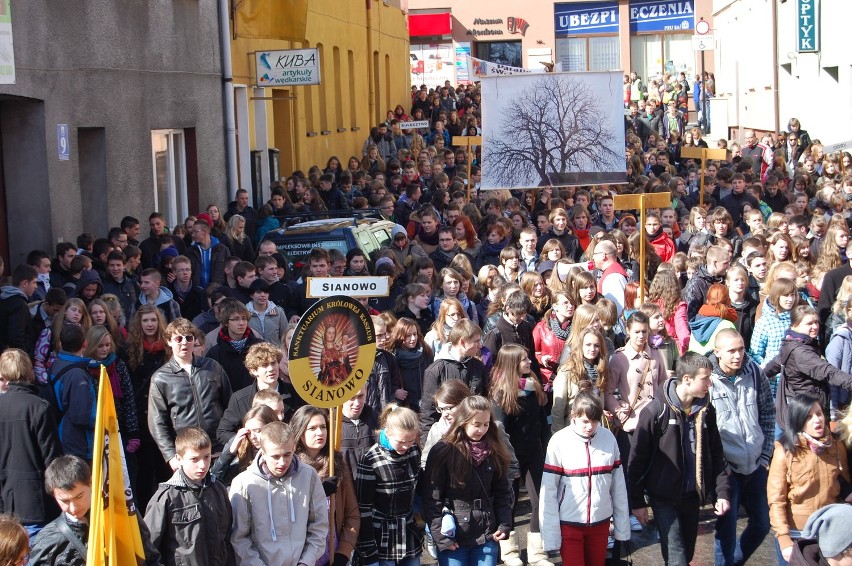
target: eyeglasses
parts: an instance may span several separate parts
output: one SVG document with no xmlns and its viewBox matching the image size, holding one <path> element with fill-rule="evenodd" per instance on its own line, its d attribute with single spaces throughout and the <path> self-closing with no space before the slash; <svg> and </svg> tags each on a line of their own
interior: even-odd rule
<svg viewBox="0 0 852 566">
<path fill-rule="evenodd" d="M 195 337 L 192 335 L 174 335 L 172 338 L 176 344 L 180 344 L 184 342 L 188 343 L 192 343 L 195 341 Z"/>
<path fill-rule="evenodd" d="M 442 405 L 444 406 L 438 405 L 436 409 L 438 413 L 448 413 L 452 411 L 455 407 L 455 405 Z"/>
</svg>

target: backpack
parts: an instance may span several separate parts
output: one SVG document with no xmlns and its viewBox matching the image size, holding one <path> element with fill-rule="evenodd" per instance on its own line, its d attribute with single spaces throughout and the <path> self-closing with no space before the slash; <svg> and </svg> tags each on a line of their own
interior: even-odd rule
<svg viewBox="0 0 852 566">
<path fill-rule="evenodd" d="M 61 370 L 55 375 L 48 375 L 48 383 L 38 384 L 39 389 L 38 396 L 49 402 L 55 422 L 59 423 L 65 412 L 60 403 L 57 389 L 57 385 L 64 374 L 73 369 L 81 369 L 88 372 L 88 365 L 82 362 L 77 362 L 68 365 Z"/>
</svg>

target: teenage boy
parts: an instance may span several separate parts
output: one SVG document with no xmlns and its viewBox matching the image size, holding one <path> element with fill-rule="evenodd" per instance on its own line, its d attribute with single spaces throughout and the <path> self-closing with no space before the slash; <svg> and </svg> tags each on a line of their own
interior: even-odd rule
<svg viewBox="0 0 852 566">
<path fill-rule="evenodd" d="M 661 387 L 646 409 L 639 413 L 638 423 L 633 433 L 627 477 L 628 492 L 633 515 L 644 525 L 649 521 L 645 495 L 649 498 L 660 539 L 662 556 L 667 566 L 687 566 L 693 558 L 698 531 L 699 507 L 715 493 L 717 497 L 714 508 L 716 515 L 721 516 L 729 511 L 730 488 L 720 435 L 716 423 L 716 414 L 707 397 L 712 384 L 711 377 L 712 364 L 707 358 L 696 353 L 688 352 L 677 362 L 677 377 L 668 379 Z"/>
<path fill-rule="evenodd" d="M 504 307 L 500 316 L 493 327 L 484 338 L 482 345 L 495 354 L 505 345 L 512 344 L 518 344 L 526 348 L 528 352 L 535 353 L 535 347 L 533 335 L 533 326 L 525 319 L 532 305 L 528 296 L 521 292 L 515 292 L 505 299 Z M 530 356 L 532 370 L 537 376 L 540 371 L 539 364 L 535 356 Z"/>
<path fill-rule="evenodd" d="M 174 280 L 168 285 L 173 294 L 174 301 L 178 304 L 182 317 L 192 320 L 207 309 L 207 301 L 204 289 L 192 283 L 192 264 L 188 257 L 180 255 L 171 262 L 171 270 L 174 275 Z"/>
<path fill-rule="evenodd" d="M 70 271 L 72 260 L 77 256 L 77 250 L 73 243 L 67 242 L 60 242 L 55 246 L 56 256 L 56 262 L 52 269 L 50 279 L 50 285 L 53 287 L 60 287 L 72 281 L 72 277 Z"/>
<path fill-rule="evenodd" d="M 291 293 L 290 289 L 285 283 L 281 281 L 278 271 L 278 262 L 273 256 L 261 256 L 256 259 L 255 263 L 256 271 L 258 278 L 264 280 L 269 286 L 269 299 L 278 306 L 284 308 L 289 305 Z"/>
<path fill-rule="evenodd" d="M 473 395 L 483 395 L 487 384 L 487 371 L 483 363 L 475 357 L 480 354 L 482 332 L 476 324 L 468 319 L 462 319 L 453 327 L 448 336 L 449 347 L 442 348 L 424 374 L 420 411 L 421 438 L 425 441 L 431 427 L 439 417 L 434 398 L 437 389 L 443 382 L 453 379 L 460 379 L 470 388 Z"/>
<path fill-rule="evenodd" d="M 253 380 L 251 375 L 244 365 L 250 347 L 264 340 L 257 336 L 249 325 L 250 312 L 244 304 L 235 299 L 229 298 L 221 304 L 219 310 L 219 319 L 221 326 L 216 340 L 216 344 L 207 351 L 207 357 L 218 362 L 226 372 L 233 392 L 251 385 Z"/>
<path fill-rule="evenodd" d="M 191 229 L 192 245 L 187 248 L 186 254 L 192 262 L 193 283 L 205 288 L 209 283 L 224 284 L 226 280 L 224 269 L 225 261 L 231 254 L 228 248 L 215 237 L 211 235 L 211 222 L 209 216 L 202 214 Z"/>
<path fill-rule="evenodd" d="M 312 467 L 301 463 L 295 455 L 295 437 L 289 425 L 277 421 L 264 426 L 260 433 L 260 453 L 247 469 L 233 480 L 230 490 L 230 499 L 234 518 L 231 539 L 238 566 L 252 566 L 262 564 L 266 566 L 313 566 L 326 551 L 329 522 L 326 496 L 318 474 Z"/>
<path fill-rule="evenodd" d="M 132 319 L 140 292 L 139 286 L 128 275 L 126 271 L 126 260 L 123 252 L 115 250 L 109 253 L 107 257 L 107 272 L 102 282 L 103 286 L 103 292 L 116 295 L 118 298 L 128 324 Z"/>
<path fill-rule="evenodd" d="M 168 288 L 161 286 L 162 276 L 159 270 L 153 268 L 149 268 L 142 271 L 140 282 L 141 292 L 137 306 L 149 304 L 157 306 L 163 314 L 167 323 L 181 318 L 181 313 L 180 308 L 177 302 L 173 300 L 173 294 Z"/>
<path fill-rule="evenodd" d="M 252 384 L 242 389 L 235 391 L 230 400 L 227 408 L 217 428 L 217 440 L 224 445 L 233 437 L 241 426 L 243 417 L 252 406 L 252 400 L 259 391 L 272 390 L 278 392 L 280 396 L 286 395 L 285 386 L 280 373 L 280 364 L 284 355 L 283 351 L 266 342 L 262 342 L 249 348 L 245 361 L 245 366 L 254 379 Z M 288 409 L 292 409 L 290 399 L 286 403 Z"/>
<path fill-rule="evenodd" d="M 290 303 L 287 307 L 286 310 L 290 323 L 297 323 L 299 319 L 316 301 L 316 299 L 308 299 L 306 295 L 307 291 L 307 283 L 302 281 L 294 290 L 290 298 Z M 308 256 L 309 274 L 310 277 L 328 277 L 331 264 L 329 253 L 325 249 L 319 248 L 313 248 Z"/>
<path fill-rule="evenodd" d="M 550 226 L 549 230 L 541 235 L 538 241 L 537 246 L 539 253 L 547 241 L 554 238 L 558 239 L 562 243 L 565 250 L 564 256 L 574 262 L 579 262 L 582 251 L 579 241 L 568 229 L 568 215 L 564 208 L 555 208 L 549 213 L 548 220 Z M 539 227 L 542 228 L 541 222 Z"/>
<path fill-rule="evenodd" d="M 233 555 L 229 536 L 232 524 L 232 511 L 229 501 L 227 488 L 209 473 L 211 462 L 211 439 L 201 428 L 189 427 L 179 431 L 175 439 L 176 459 L 180 467 L 167 482 L 161 484 L 148 505 L 144 518 L 150 532 L 151 543 L 161 554 L 163 564 L 167 566 L 194 564 L 198 565 L 223 566 L 233 564 Z"/>
<path fill-rule="evenodd" d="M 354 480 L 354 473 L 361 458 L 376 441 L 376 430 L 380 429 L 378 414 L 366 403 L 367 395 L 365 383 L 356 395 L 342 405 L 341 452 L 348 465 L 348 469 Z"/>
<path fill-rule="evenodd" d="M 429 258 L 433 261 L 435 272 L 440 272 L 444 267 L 449 267 L 456 255 L 461 254 L 467 257 L 473 264 L 473 259 L 461 249 L 455 236 L 454 228 L 450 226 L 441 226 L 438 231 L 438 246 L 433 252 L 429 254 Z"/>
<path fill-rule="evenodd" d="M 26 263 L 36 269 L 37 275 L 37 287 L 30 299 L 33 301 L 44 300 L 48 291 L 51 287 L 50 282 L 51 261 L 49 255 L 45 252 L 41 250 L 33 250 L 27 256 Z"/>
<path fill-rule="evenodd" d="M 175 472 L 179 466 L 175 450 L 175 439 L 178 430 L 201 423 L 202 427 L 211 438 L 215 437 L 216 429 L 231 396 L 231 389 L 228 377 L 218 362 L 206 357 L 194 357 L 195 327 L 186 319 L 180 318 L 168 324 L 165 334 L 166 341 L 172 353 L 172 358 L 152 375 L 148 403 L 148 423 L 149 429 L 163 456 Z M 214 445 L 214 453 L 221 451 L 221 444 Z"/>
<path fill-rule="evenodd" d="M 250 295 L 250 287 L 253 281 L 258 277 L 255 265 L 246 261 L 240 261 L 232 268 L 232 274 L 237 284 L 233 289 L 233 297 L 237 299 L 244 304 L 248 303 L 251 299 Z"/>
<path fill-rule="evenodd" d="M 28 305 L 29 297 L 35 293 L 38 281 L 36 268 L 23 264 L 16 267 L 12 276 L 11 285 L 3 286 L 0 290 L 0 351 L 9 348 L 17 348 L 32 354 L 36 337 L 29 335 L 31 316 Z"/>
<path fill-rule="evenodd" d="M 47 493 L 54 497 L 61 510 L 61 515 L 50 523 L 35 537 L 29 555 L 29 566 L 86 566 L 89 525 L 89 512 L 92 501 L 91 469 L 87 463 L 79 457 L 66 455 L 56 458 L 47 468 L 45 475 L 45 486 Z M 148 530 L 141 517 L 137 515 L 145 555 L 144 566 L 161 565 L 159 552 L 150 545 Z"/>
<path fill-rule="evenodd" d="M 541 260 L 537 248 L 538 237 L 535 228 L 528 226 L 521 230 L 519 237 L 520 261 L 520 268 L 521 272 L 532 271 L 536 271 Z"/>
<path fill-rule="evenodd" d="M 250 302 L 246 305 L 250 315 L 249 327 L 266 341 L 280 347 L 288 326 L 288 321 L 283 308 L 270 301 L 270 286 L 264 279 L 256 279 L 251 284 L 249 289 L 250 295 Z"/>
<path fill-rule="evenodd" d="M 65 324 L 60 331 L 60 351 L 50 370 L 50 379 L 61 416 L 59 423 L 60 441 L 65 453 L 78 456 L 90 461 L 92 457 L 92 444 L 95 425 L 95 409 L 97 401 L 96 386 L 91 375 L 87 369 L 88 359 L 83 354 L 87 345 L 83 328 L 75 324 Z"/>
</svg>

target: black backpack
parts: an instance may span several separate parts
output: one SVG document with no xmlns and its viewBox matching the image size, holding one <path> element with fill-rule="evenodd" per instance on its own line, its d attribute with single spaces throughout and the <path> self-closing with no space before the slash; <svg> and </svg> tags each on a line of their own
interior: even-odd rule
<svg viewBox="0 0 852 566">
<path fill-rule="evenodd" d="M 39 396 L 49 402 L 51 407 L 51 411 L 54 417 L 56 423 L 59 423 L 65 411 L 61 409 L 56 390 L 56 385 L 64 374 L 73 369 L 82 369 L 88 373 L 88 365 L 83 362 L 77 362 L 68 365 L 61 369 L 57 374 L 48 376 L 48 383 L 43 383 L 38 385 L 39 389 Z"/>
</svg>

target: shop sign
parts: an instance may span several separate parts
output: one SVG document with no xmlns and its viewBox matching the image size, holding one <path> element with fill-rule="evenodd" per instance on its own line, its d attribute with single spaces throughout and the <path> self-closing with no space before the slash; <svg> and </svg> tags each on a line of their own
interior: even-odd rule
<svg viewBox="0 0 852 566">
<path fill-rule="evenodd" d="M 463 84 L 471 82 L 470 81 L 467 58 L 471 55 L 471 46 L 470 42 L 458 42 L 455 46 L 456 81 Z"/>
<path fill-rule="evenodd" d="M 796 32 L 797 48 L 797 52 L 814 52 L 819 51 L 820 30 L 819 29 L 819 7 L 818 0 L 797 0 L 797 28 Z"/>
<path fill-rule="evenodd" d="M 269 51 L 260 51 L 255 53 L 257 87 L 299 85 L 315 85 L 320 84 L 320 60 L 317 48 L 300 49 Z"/>
<path fill-rule="evenodd" d="M 630 33 L 651 32 L 682 31 L 694 29 L 694 0 L 679 0 L 675 1 L 657 0 L 631 0 L 629 5 L 630 19 Z"/>
<path fill-rule="evenodd" d="M 604 33 L 618 33 L 618 6 L 617 1 L 608 1 L 604 2 L 558 3 L 554 5 L 555 29 L 555 35 L 580 35 Z"/>
<path fill-rule="evenodd" d="M 475 36 L 487 36 L 504 35 L 503 29 L 479 28 L 471 27 L 466 30 L 466 35 Z M 471 26 L 492 26 L 503 25 L 504 21 L 502 18 L 475 18 Z"/>
</svg>

